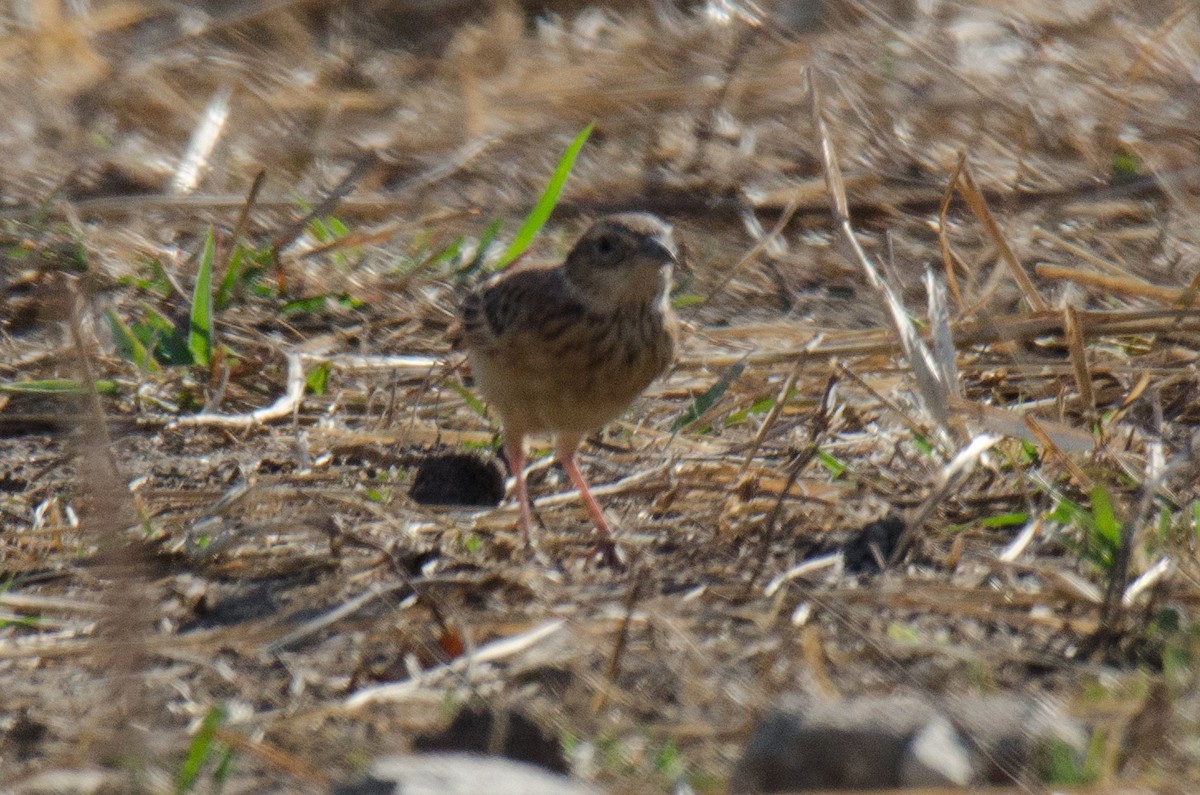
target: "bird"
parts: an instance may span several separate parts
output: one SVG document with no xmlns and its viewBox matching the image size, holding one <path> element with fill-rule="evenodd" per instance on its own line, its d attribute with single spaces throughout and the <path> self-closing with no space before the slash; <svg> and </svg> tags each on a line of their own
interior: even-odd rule
<svg viewBox="0 0 1200 795">
<path fill-rule="evenodd" d="M 627 212 L 601 217 L 584 232 L 560 264 L 549 266 L 519 266 L 506 269 L 468 294 L 461 304 L 458 320 L 475 384 L 501 422 L 503 448 L 514 479 L 514 495 L 519 505 L 519 528 L 526 546 L 533 546 L 529 500 L 524 472 L 526 438 L 532 434 L 554 434 L 557 460 L 579 493 L 610 560 L 620 561 L 613 533 L 576 462 L 576 452 L 583 438 L 619 416 L 652 381 L 664 373 L 674 359 L 679 325 L 670 304 L 669 289 L 679 254 L 669 224 L 647 212 Z"/>
</svg>

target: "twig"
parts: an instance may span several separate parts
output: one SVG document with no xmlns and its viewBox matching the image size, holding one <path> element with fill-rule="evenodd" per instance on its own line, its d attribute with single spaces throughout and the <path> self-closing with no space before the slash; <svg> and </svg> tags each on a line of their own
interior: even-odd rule
<svg viewBox="0 0 1200 795">
<path fill-rule="evenodd" d="M 625 605 L 624 618 L 618 631 L 606 672 L 604 687 L 598 689 L 592 701 L 592 713 L 599 714 L 607 703 L 609 689 L 613 687 L 619 674 L 621 664 L 628 641 L 635 611 L 648 577 L 648 569 L 642 565 L 635 574 L 628 590 Z"/>
<path fill-rule="evenodd" d="M 1095 415 L 1096 405 L 1091 373 L 1087 362 L 1082 331 L 1079 324 L 1077 311 L 1072 305 L 1065 307 L 1064 328 L 1077 388 L 1080 398 L 1084 405 L 1089 419 Z"/>
<path fill-rule="evenodd" d="M 895 566 L 905 556 L 915 540 L 918 533 L 934 510 L 939 505 L 956 489 L 971 471 L 974 465 L 982 455 L 999 441 L 1000 437 L 982 434 L 975 438 L 954 457 L 942 470 L 938 484 L 933 491 L 907 518 L 905 528 L 897 542 L 888 562 L 890 566 Z"/>
<path fill-rule="evenodd" d="M 1083 269 L 1046 263 L 1037 263 L 1034 271 L 1043 278 L 1066 280 L 1101 290 L 1107 293 L 1121 293 L 1154 299 L 1166 304 L 1179 304 L 1187 292 L 1185 288 L 1178 288 L 1155 285 L 1134 277 L 1106 275 Z"/>
<path fill-rule="evenodd" d="M 1049 307 L 1040 295 L 1029 276 L 1010 247 L 975 180 L 969 167 L 964 166 L 959 176 L 958 184 L 960 192 L 970 209 L 994 243 L 1001 257 L 1008 267 L 1014 279 L 1032 308 L 1036 311 L 1047 311 Z"/>
<path fill-rule="evenodd" d="M 947 229 L 947 221 L 948 211 L 953 198 L 955 186 L 958 178 L 965 163 L 966 156 L 965 152 L 960 152 L 944 193 L 938 216 L 938 236 L 947 283 L 961 313 L 965 305 L 954 270 L 953 261 L 961 261 L 953 253 L 950 247 Z"/>
<path fill-rule="evenodd" d="M 274 655 L 283 650 L 335 623 L 345 617 L 352 614 L 368 604 L 398 591 L 412 587 L 413 583 L 406 580 L 385 585 L 375 584 L 364 593 L 305 623 L 291 632 L 263 646 L 262 653 L 266 655 Z"/>
<path fill-rule="evenodd" d="M 562 630 L 566 623 L 560 619 L 555 619 L 544 623 L 526 632 L 496 640 L 477 649 L 474 654 L 462 657 L 423 672 L 421 678 L 389 683 L 359 690 L 344 701 L 345 709 L 354 710 L 373 703 L 401 700 L 424 685 L 431 685 L 441 680 L 446 675 L 466 670 L 468 666 L 501 660 L 515 655 L 545 641 Z"/>
<path fill-rule="evenodd" d="M 758 552 L 754 557 L 757 561 L 755 567 L 747 581 L 745 591 L 748 598 L 756 581 L 761 577 L 779 528 L 779 521 L 783 504 L 799 476 L 819 451 L 821 441 L 828 426 L 829 404 L 833 389 L 838 379 L 835 371 L 827 380 L 818 409 L 809 427 L 809 441 L 806 447 L 794 456 L 789 465 L 788 475 L 767 519 L 759 544 Z"/>
</svg>

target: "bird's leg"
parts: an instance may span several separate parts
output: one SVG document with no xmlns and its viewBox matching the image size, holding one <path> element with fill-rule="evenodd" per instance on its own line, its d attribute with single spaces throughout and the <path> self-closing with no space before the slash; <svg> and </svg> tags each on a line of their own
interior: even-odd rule
<svg viewBox="0 0 1200 795">
<path fill-rule="evenodd" d="M 574 486 L 580 493 L 585 506 L 593 522 L 601 536 L 597 551 L 601 559 L 614 569 L 621 570 L 625 568 L 624 556 L 617 544 L 600 507 L 593 497 L 587 484 L 575 461 L 576 451 L 581 438 L 577 435 L 559 435 L 556 441 L 556 453 L 559 461 Z"/>
<path fill-rule="evenodd" d="M 524 439 L 523 435 L 506 436 L 505 443 L 505 454 L 511 471 L 515 481 L 515 496 L 519 506 L 519 526 L 524 541 L 527 546 L 532 545 L 531 522 L 531 514 L 525 476 L 525 462 Z"/>
<path fill-rule="evenodd" d="M 556 441 L 556 454 L 560 463 L 574 487 L 579 491 L 585 506 L 592 520 L 600 534 L 606 539 L 611 540 L 613 536 L 601 509 L 591 493 L 587 484 L 575 461 L 576 452 L 580 439 L 577 435 L 560 435 Z"/>
</svg>

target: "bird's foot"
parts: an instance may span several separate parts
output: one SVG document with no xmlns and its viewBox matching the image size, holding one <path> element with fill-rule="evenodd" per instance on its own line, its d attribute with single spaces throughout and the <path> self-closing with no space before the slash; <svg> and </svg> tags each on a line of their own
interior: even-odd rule
<svg viewBox="0 0 1200 795">
<path fill-rule="evenodd" d="M 601 566 L 610 568 L 617 572 L 624 572 L 627 568 L 627 557 L 625 552 L 613 537 L 604 537 L 594 546 L 589 556 L 589 560 L 595 560 Z"/>
</svg>

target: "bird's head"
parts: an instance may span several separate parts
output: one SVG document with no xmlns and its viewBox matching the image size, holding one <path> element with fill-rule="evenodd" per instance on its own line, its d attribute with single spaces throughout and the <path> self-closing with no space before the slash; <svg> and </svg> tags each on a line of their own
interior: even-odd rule
<svg viewBox="0 0 1200 795">
<path fill-rule="evenodd" d="M 680 259 L 669 225 L 650 213 L 632 212 L 604 217 L 590 227 L 571 250 L 564 264 L 567 278 L 591 300 L 609 309 L 624 305 L 649 303 L 661 300 L 669 288 L 672 268 Z"/>
</svg>

